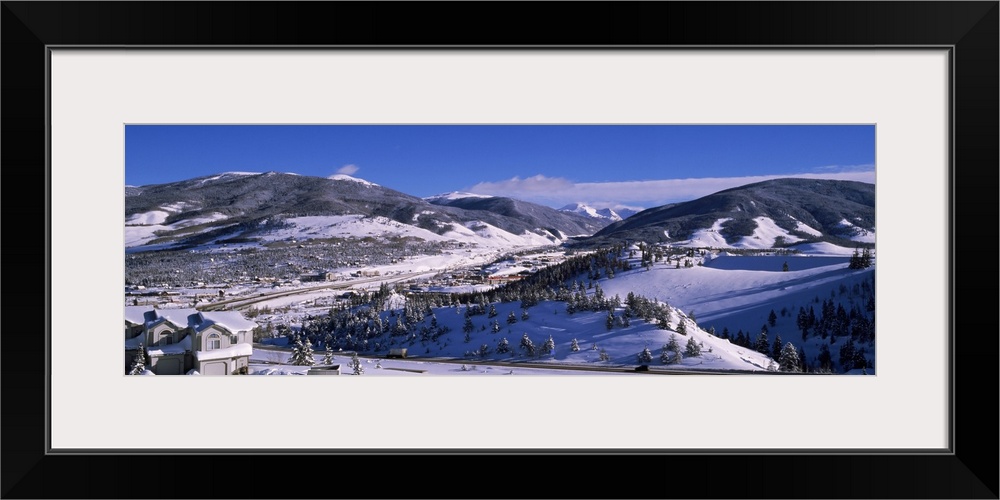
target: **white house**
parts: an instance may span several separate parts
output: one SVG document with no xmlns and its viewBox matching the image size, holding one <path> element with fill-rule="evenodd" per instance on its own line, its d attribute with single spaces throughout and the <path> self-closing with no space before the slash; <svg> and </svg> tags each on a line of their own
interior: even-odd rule
<svg viewBox="0 0 1000 500">
<path fill-rule="evenodd" d="M 189 308 L 152 309 L 147 306 L 125 306 L 125 365 L 127 374 L 141 342 L 146 360 L 146 368 L 158 375 L 185 374 L 192 370 L 204 375 L 225 375 L 246 371 L 252 351 L 252 330 L 258 325 L 238 312 L 203 312 Z"/>
</svg>

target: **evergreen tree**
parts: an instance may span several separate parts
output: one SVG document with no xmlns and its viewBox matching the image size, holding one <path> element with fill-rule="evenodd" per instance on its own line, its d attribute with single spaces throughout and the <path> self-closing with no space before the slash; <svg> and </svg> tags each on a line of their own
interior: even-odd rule
<svg viewBox="0 0 1000 500">
<path fill-rule="evenodd" d="M 490 318 L 497 316 L 497 312 L 494 304 L 490 304 L 490 306 L 488 316 Z"/>
<path fill-rule="evenodd" d="M 783 264 L 782 269 L 783 272 L 787 272 L 789 271 L 789 267 L 787 262 L 786 260 Z"/>
<path fill-rule="evenodd" d="M 772 309 L 768 317 L 768 324 L 773 328 L 776 324 L 777 316 L 774 310 Z"/>
<path fill-rule="evenodd" d="M 500 326 L 497 320 L 494 319 L 491 328 L 492 333 L 498 333 L 500 330 Z"/>
<path fill-rule="evenodd" d="M 463 332 L 467 334 L 469 334 L 474 331 L 475 328 L 470 316 L 466 316 L 465 319 L 463 326 Z"/>
<path fill-rule="evenodd" d="M 830 352 L 829 348 L 827 344 L 822 344 L 820 347 L 820 352 L 817 358 L 817 362 L 821 371 L 825 371 L 828 372 L 832 370 L 832 356 Z"/>
<path fill-rule="evenodd" d="M 535 347 L 533 343 L 526 333 L 524 333 L 520 342 L 520 348 L 529 356 L 534 356 L 535 352 Z"/>
<path fill-rule="evenodd" d="M 606 319 L 606 327 L 609 331 L 610 330 L 614 327 L 615 321 L 615 316 L 613 312 L 609 310 Z"/>
<path fill-rule="evenodd" d="M 675 353 L 679 353 L 681 349 L 678 342 L 677 338 L 675 334 L 671 334 L 667 344 L 665 345 L 665 349 Z"/>
<path fill-rule="evenodd" d="M 653 358 L 652 354 L 649 348 L 647 347 L 637 355 L 638 361 L 641 364 L 647 364 L 652 362 Z"/>
<path fill-rule="evenodd" d="M 849 261 L 849 269 L 861 269 L 860 260 L 860 256 L 857 247 L 856 247 Z"/>
<path fill-rule="evenodd" d="M 686 335 L 687 331 L 684 319 L 680 318 L 677 325 L 676 329 L 677 333 L 679 333 L 682 335 Z"/>
<path fill-rule="evenodd" d="M 863 369 L 869 367 L 869 363 L 866 357 L 866 349 L 863 347 L 857 347 L 854 353 L 853 360 L 853 368 L 857 369 L 859 368 Z"/>
<path fill-rule="evenodd" d="M 668 330 L 669 328 L 668 318 L 665 316 L 660 316 L 657 323 L 657 327 L 662 330 Z"/>
<path fill-rule="evenodd" d="M 507 321 L 507 324 L 513 324 L 517 322 L 517 319 L 513 311 L 514 310 L 510 311 L 506 321 Z"/>
<path fill-rule="evenodd" d="M 330 365 L 333 364 L 333 354 L 334 352 L 331 345 L 327 344 L 325 348 L 325 354 L 323 363 L 326 365 Z"/>
<path fill-rule="evenodd" d="M 801 361 L 797 350 L 792 343 L 788 342 L 781 350 L 780 353 L 777 357 L 779 365 L 779 371 L 786 372 L 801 372 Z"/>
<path fill-rule="evenodd" d="M 133 358 L 129 375 L 141 375 L 145 370 L 145 353 L 143 344 L 140 342 L 136 353 Z"/>
<path fill-rule="evenodd" d="M 502 354 L 509 353 L 510 349 L 508 340 L 504 337 L 500 339 L 497 345 L 496 350 L 497 354 Z"/>
<path fill-rule="evenodd" d="M 738 332 L 737 336 L 735 337 L 735 341 L 734 343 L 739 346 L 746 346 L 746 339 L 741 329 Z"/>
<path fill-rule="evenodd" d="M 870 250 L 866 247 L 860 255 L 856 247 L 849 262 L 849 269 L 865 269 L 872 266 L 872 258 Z"/>
<path fill-rule="evenodd" d="M 780 357 L 783 347 L 782 340 L 780 334 L 775 336 L 776 337 L 772 346 L 771 353 L 771 357 L 776 360 Z"/>
<path fill-rule="evenodd" d="M 770 347 L 769 343 L 766 328 L 760 332 L 757 338 L 753 348 L 758 352 L 766 356 L 770 356 Z"/>
<path fill-rule="evenodd" d="M 553 353 L 555 346 L 554 340 L 550 334 L 548 339 L 543 343 L 541 350 L 541 354 L 546 355 Z"/>
<path fill-rule="evenodd" d="M 571 351 L 574 352 L 579 352 L 580 350 L 579 343 L 578 345 L 578 340 L 574 337 L 571 341 Z"/>
<path fill-rule="evenodd" d="M 315 365 L 314 357 L 314 353 L 311 341 L 307 338 L 304 344 L 304 347 L 302 351 L 302 355 L 303 365 L 310 366 Z"/>
<path fill-rule="evenodd" d="M 701 348 L 699 344 L 695 341 L 694 337 L 689 337 L 686 346 L 686 356 L 691 357 L 700 356 L 701 352 Z"/>
<path fill-rule="evenodd" d="M 484 358 L 488 356 L 490 350 L 488 345 L 484 343 L 480 347 L 477 353 L 480 358 Z"/>
<path fill-rule="evenodd" d="M 670 348 L 669 344 L 664 344 L 661 350 L 661 354 L 660 359 L 662 364 L 672 364 L 674 361 L 675 351 Z"/>
<path fill-rule="evenodd" d="M 796 320 L 796 324 L 798 328 L 802 331 L 802 337 L 803 341 L 807 339 L 808 335 L 808 331 L 809 325 L 808 320 L 808 316 L 804 308 L 800 306 L 800 308 Z"/>
<path fill-rule="evenodd" d="M 299 366 L 305 365 L 304 354 L 304 346 L 301 340 L 297 338 L 293 347 L 291 355 L 288 362 L 292 365 Z"/>
<path fill-rule="evenodd" d="M 364 374 L 364 368 L 356 352 L 352 355 L 351 366 L 354 375 L 360 375 Z"/>
<path fill-rule="evenodd" d="M 529 318 L 529 314 L 527 310 L 528 309 L 522 309 L 521 317 L 521 321 L 527 321 Z"/>
<path fill-rule="evenodd" d="M 848 371 L 855 367 L 855 354 L 856 348 L 853 340 L 848 340 L 848 342 L 841 346 L 839 353 L 839 364 L 844 371 Z"/>
<path fill-rule="evenodd" d="M 599 357 L 601 361 L 610 361 L 610 356 L 606 351 L 604 348 L 601 348 L 599 353 Z"/>
</svg>

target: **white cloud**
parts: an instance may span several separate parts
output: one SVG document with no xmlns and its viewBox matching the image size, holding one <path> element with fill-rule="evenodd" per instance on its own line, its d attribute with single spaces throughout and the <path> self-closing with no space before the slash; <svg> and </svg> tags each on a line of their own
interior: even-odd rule
<svg viewBox="0 0 1000 500">
<path fill-rule="evenodd" d="M 632 181 L 577 183 L 564 178 L 538 175 L 522 179 L 518 177 L 496 182 L 483 182 L 469 188 L 471 192 L 508 197 L 558 207 L 580 201 L 596 208 L 612 208 L 625 206 L 631 208 L 652 207 L 675 202 L 691 200 L 730 188 L 772 179 L 792 177 L 801 178 L 841 180 L 851 180 L 869 183 L 875 183 L 875 171 L 871 167 L 867 170 L 851 168 L 835 172 L 708 178 L 666 179 Z"/>
<path fill-rule="evenodd" d="M 354 175 L 359 169 L 359 167 L 353 164 L 346 164 L 337 170 L 335 174 Z"/>
</svg>

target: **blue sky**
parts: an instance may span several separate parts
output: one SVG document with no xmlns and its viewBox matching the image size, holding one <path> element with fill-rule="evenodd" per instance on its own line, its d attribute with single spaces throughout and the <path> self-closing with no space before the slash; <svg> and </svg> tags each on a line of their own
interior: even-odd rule
<svg viewBox="0 0 1000 500">
<path fill-rule="evenodd" d="M 225 172 L 290 172 L 324 178 L 341 172 L 419 197 L 454 191 L 507 196 L 557 207 L 580 201 L 596 207 L 644 208 L 696 198 L 727 188 L 777 177 L 804 177 L 855 180 L 874 183 L 875 125 L 741 125 L 735 126 L 693 125 L 236 125 L 128 125 L 125 134 L 125 179 L 127 185 L 159 184 Z"/>
</svg>

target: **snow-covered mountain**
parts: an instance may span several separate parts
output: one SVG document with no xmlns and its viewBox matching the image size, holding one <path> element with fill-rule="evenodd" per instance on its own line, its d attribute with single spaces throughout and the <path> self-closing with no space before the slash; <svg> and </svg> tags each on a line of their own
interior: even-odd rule
<svg viewBox="0 0 1000 500">
<path fill-rule="evenodd" d="M 356 177 L 337 175 L 326 178 L 274 172 L 258 173 L 230 172 L 164 184 L 127 187 L 125 199 L 126 247 L 153 245 L 158 247 L 196 247 L 220 242 L 265 243 L 282 239 L 410 237 L 426 241 L 444 241 L 512 247 L 557 244 L 572 236 L 592 234 L 605 225 L 590 218 L 507 198 L 457 195 L 439 197 L 432 202 L 396 191 Z"/>
<path fill-rule="evenodd" d="M 642 210 L 636 210 L 628 208 L 620 208 L 613 210 L 617 215 L 623 219 L 626 219 L 637 213 Z"/>
<path fill-rule="evenodd" d="M 490 198 L 493 196 L 465 192 L 453 191 L 454 192 L 444 193 L 422 198 L 430 203 L 441 204 L 447 204 L 452 201 L 468 198 Z"/>
<path fill-rule="evenodd" d="M 843 246 L 853 247 L 857 243 L 875 243 L 875 184 L 845 181 L 787 178 L 766 181 L 725 190 L 691 201 L 647 209 L 624 220 L 612 224 L 595 234 L 594 241 L 627 239 L 670 243 L 678 245 L 745 248 L 767 248 L 788 246 L 792 244 L 827 241 Z"/>
<path fill-rule="evenodd" d="M 574 204 L 569 204 L 559 209 L 561 211 L 575 213 L 598 219 L 603 219 L 615 222 L 623 220 L 623 217 L 609 208 L 600 209 L 596 209 L 588 205 L 581 203 L 572 203 Z"/>
</svg>

